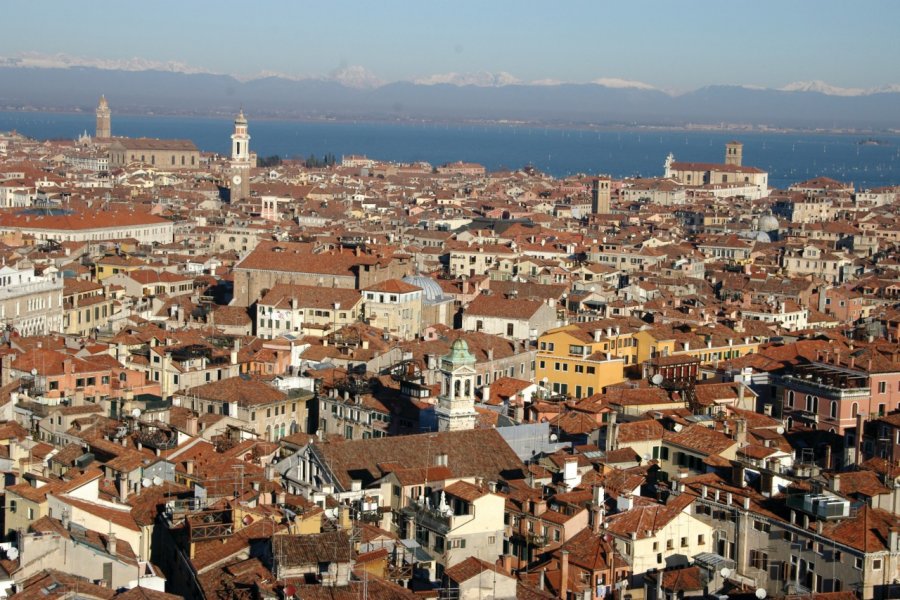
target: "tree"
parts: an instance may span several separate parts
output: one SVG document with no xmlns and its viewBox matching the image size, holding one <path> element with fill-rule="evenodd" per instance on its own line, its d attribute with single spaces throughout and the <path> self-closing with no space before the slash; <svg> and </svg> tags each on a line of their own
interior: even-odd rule
<svg viewBox="0 0 900 600">
<path fill-rule="evenodd" d="M 274 167 L 278 166 L 282 164 L 282 158 L 278 155 L 273 155 L 266 157 L 257 157 L 257 166 L 263 168 Z"/>
</svg>

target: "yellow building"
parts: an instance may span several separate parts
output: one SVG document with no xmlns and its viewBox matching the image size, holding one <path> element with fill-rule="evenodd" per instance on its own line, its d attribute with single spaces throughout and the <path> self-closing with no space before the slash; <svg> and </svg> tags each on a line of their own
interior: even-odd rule
<svg viewBox="0 0 900 600">
<path fill-rule="evenodd" d="M 592 332 L 588 328 L 598 323 L 585 324 L 575 324 L 549 330 L 539 337 L 536 370 L 537 381 L 554 393 L 580 398 L 603 392 L 607 386 L 624 381 L 624 368 L 626 364 L 633 364 L 632 333 L 620 333 L 615 336 L 615 329 L 597 327 Z M 605 333 L 612 333 L 613 337 L 605 337 Z"/>
<path fill-rule="evenodd" d="M 750 337 L 741 337 L 740 333 L 720 325 L 688 328 L 686 327 L 674 328 L 670 326 L 653 327 L 637 332 L 634 336 L 637 346 L 637 362 L 641 363 L 657 356 L 684 356 L 698 359 L 702 365 L 715 365 L 718 361 L 738 358 L 758 351 L 760 341 Z"/>
<path fill-rule="evenodd" d="M 144 268 L 147 268 L 147 263 L 137 258 L 115 255 L 108 255 L 96 261 L 95 265 L 97 281 L 102 281 L 107 278 L 120 273 L 126 273 Z"/>
<path fill-rule="evenodd" d="M 715 365 L 718 361 L 737 358 L 758 351 L 759 342 L 720 325 L 707 327 L 675 328 L 669 325 L 653 326 L 631 319 L 606 319 L 594 322 L 573 324 L 549 330 L 539 337 L 536 361 L 536 381 L 554 393 L 581 398 L 605 391 L 606 387 L 626 380 L 625 371 L 657 356 L 682 356 L 696 358 L 703 364 Z"/>
</svg>

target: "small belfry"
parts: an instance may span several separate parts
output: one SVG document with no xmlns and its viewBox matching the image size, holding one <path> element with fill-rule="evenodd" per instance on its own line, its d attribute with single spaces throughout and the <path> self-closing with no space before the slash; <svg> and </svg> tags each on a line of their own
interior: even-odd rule
<svg viewBox="0 0 900 600">
<path fill-rule="evenodd" d="M 96 126 L 95 139 L 107 139 L 111 137 L 111 112 L 107 101 L 105 95 L 101 95 L 96 111 Z"/>
<path fill-rule="evenodd" d="M 437 422 L 439 431 L 448 431 L 467 430 L 475 428 L 477 416 L 474 406 L 474 392 L 476 372 L 474 366 L 476 361 L 475 356 L 471 353 L 465 340 L 459 338 L 453 342 L 449 354 L 442 357 L 440 367 L 442 377 L 441 382 L 442 388 L 436 409 Z"/>
<path fill-rule="evenodd" d="M 250 196 L 249 180 L 251 165 L 251 155 L 249 147 L 250 136 L 248 132 L 248 124 L 242 109 L 234 120 L 234 132 L 231 136 L 232 144 L 232 151 L 229 175 L 230 198 L 232 202 L 245 199 Z"/>
</svg>

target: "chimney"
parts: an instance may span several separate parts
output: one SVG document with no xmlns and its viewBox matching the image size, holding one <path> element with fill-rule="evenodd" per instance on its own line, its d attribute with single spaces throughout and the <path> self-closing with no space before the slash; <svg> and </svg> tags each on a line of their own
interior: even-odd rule
<svg viewBox="0 0 900 600">
<path fill-rule="evenodd" d="M 116 534 L 111 531 L 107 535 L 107 542 L 106 547 L 108 553 L 115 556 L 116 554 Z"/>
<path fill-rule="evenodd" d="M 840 492 L 840 473 L 835 473 L 831 481 L 831 485 L 830 486 L 832 491 L 836 492 Z"/>
<path fill-rule="evenodd" d="M 569 457 L 565 459 L 563 471 L 563 482 L 567 490 L 570 491 L 581 482 L 581 477 L 578 471 L 578 461 L 577 457 Z"/>
<path fill-rule="evenodd" d="M 194 471 L 194 467 L 195 463 L 193 459 L 188 459 L 185 463 L 185 468 L 187 475 L 193 475 Z"/>
<path fill-rule="evenodd" d="M 123 474 L 119 474 L 118 485 L 119 498 L 120 502 L 125 503 L 127 498 L 128 492 L 128 484 L 127 479 Z"/>
<path fill-rule="evenodd" d="M 482 389 L 482 401 L 484 404 L 488 404 L 490 400 L 490 385 L 484 385 Z"/>
<path fill-rule="evenodd" d="M 608 452 L 615 449 L 616 445 L 617 431 L 617 411 L 612 411 L 607 414 L 609 415 L 607 425 L 605 450 Z"/>
<path fill-rule="evenodd" d="M 855 464 L 858 465 L 863 462 L 862 451 L 862 444 L 863 430 L 865 419 L 864 415 L 861 411 L 857 413 L 856 421 L 855 446 Z"/>
<path fill-rule="evenodd" d="M 539 589 L 543 591 L 545 587 L 545 569 L 541 569 L 539 573 Z"/>
<path fill-rule="evenodd" d="M 567 591 L 569 568 L 569 551 L 565 550 L 561 550 L 561 560 L 560 575 L 561 579 L 560 583 L 559 596 L 560 600 L 566 600 L 567 596 Z"/>
<path fill-rule="evenodd" d="M 735 440 L 738 444 L 739 448 L 742 448 L 747 445 L 747 423 L 745 419 L 741 418 L 735 420 Z M 743 384 L 739 384 L 741 389 L 743 389 Z"/>
</svg>

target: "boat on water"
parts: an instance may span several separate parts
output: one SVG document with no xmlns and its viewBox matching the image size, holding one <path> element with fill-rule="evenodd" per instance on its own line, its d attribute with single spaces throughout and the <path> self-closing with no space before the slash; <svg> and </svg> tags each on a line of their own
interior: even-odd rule
<svg viewBox="0 0 900 600">
<path fill-rule="evenodd" d="M 858 145 L 865 146 L 887 146 L 892 145 L 888 141 L 876 138 L 866 138 L 858 142 Z"/>
</svg>

